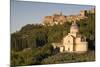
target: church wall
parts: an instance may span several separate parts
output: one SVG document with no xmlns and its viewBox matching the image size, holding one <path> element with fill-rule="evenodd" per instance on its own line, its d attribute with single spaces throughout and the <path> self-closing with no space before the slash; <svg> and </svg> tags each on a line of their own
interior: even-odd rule
<svg viewBox="0 0 100 67">
<path fill-rule="evenodd" d="M 68 52 L 72 52 L 73 50 L 73 37 L 70 35 L 66 36 L 63 40 L 63 44 L 65 47 L 65 51 Z"/>
<path fill-rule="evenodd" d="M 65 46 L 65 51 L 68 52 L 73 52 L 73 44 L 69 44 Z"/>
<path fill-rule="evenodd" d="M 87 51 L 87 46 L 88 48 L 87 43 L 88 42 L 83 42 L 76 44 L 75 49 L 75 51 L 80 51 L 78 52 L 83 51 Z"/>
<path fill-rule="evenodd" d="M 81 38 L 76 38 L 75 41 L 75 43 L 80 43 L 81 42 Z"/>
<path fill-rule="evenodd" d="M 73 37 L 70 35 L 66 36 L 65 36 L 63 40 L 63 45 L 66 45 L 72 43 L 73 45 Z"/>
<path fill-rule="evenodd" d="M 64 52 L 64 47 L 60 47 L 60 52 Z"/>
</svg>

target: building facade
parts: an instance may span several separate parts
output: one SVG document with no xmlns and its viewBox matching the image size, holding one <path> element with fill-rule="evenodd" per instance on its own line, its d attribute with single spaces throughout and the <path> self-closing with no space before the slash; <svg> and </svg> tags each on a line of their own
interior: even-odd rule
<svg viewBox="0 0 100 67">
<path fill-rule="evenodd" d="M 46 16 L 43 18 L 42 25 L 52 26 L 57 24 L 61 24 L 61 25 L 65 23 L 66 22 L 81 21 L 79 20 L 88 18 L 87 15 L 87 14 L 92 13 L 94 14 L 95 12 L 95 8 L 88 10 L 81 10 L 78 14 L 74 15 L 69 15 L 67 16 L 62 14 L 62 12 L 56 13 L 51 16 Z"/>
<path fill-rule="evenodd" d="M 68 16 L 63 15 L 60 11 L 59 13 L 56 13 L 51 16 L 46 16 L 44 17 L 42 25 L 52 26 L 56 24 L 63 24 L 67 21 L 66 18 Z"/>
<path fill-rule="evenodd" d="M 42 25 L 52 26 L 57 24 L 61 24 L 61 25 L 65 23 L 66 22 L 72 22 L 77 20 L 78 21 L 82 19 L 83 19 L 87 18 L 85 14 L 86 14 L 86 11 L 84 10 L 82 11 L 80 11 L 80 13 L 76 15 L 72 15 L 66 16 L 61 13 L 61 12 L 53 14 L 52 16 L 45 16 L 43 19 Z"/>
</svg>

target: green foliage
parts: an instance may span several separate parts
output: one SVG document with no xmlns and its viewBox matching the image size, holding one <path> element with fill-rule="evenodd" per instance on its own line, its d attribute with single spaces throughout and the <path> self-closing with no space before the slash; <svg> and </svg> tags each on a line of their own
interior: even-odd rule
<svg viewBox="0 0 100 67">
<path fill-rule="evenodd" d="M 41 63 L 44 64 L 53 64 L 64 63 L 77 62 L 83 62 L 90 61 L 94 61 L 95 57 L 95 56 L 94 52 L 90 51 L 92 52 L 89 52 L 81 54 L 79 53 L 80 54 L 70 53 L 59 53 L 57 54 L 44 59 Z"/>
<path fill-rule="evenodd" d="M 44 58 L 48 58 L 47 57 L 52 55 L 52 51 L 53 49 L 51 45 L 49 44 L 47 44 L 41 48 L 30 49 L 30 48 L 25 49 L 22 51 L 18 52 L 12 51 L 11 54 L 11 65 L 13 66 L 26 65 L 35 65 L 33 64 L 37 65 L 35 64 L 41 64 L 41 62 Z"/>
</svg>

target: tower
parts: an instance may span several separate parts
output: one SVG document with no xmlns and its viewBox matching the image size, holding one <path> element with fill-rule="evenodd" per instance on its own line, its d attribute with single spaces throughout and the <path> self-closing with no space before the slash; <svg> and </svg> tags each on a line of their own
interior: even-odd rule
<svg viewBox="0 0 100 67">
<path fill-rule="evenodd" d="M 70 29 L 70 34 L 75 37 L 76 37 L 77 33 L 79 33 L 79 28 L 77 24 L 76 25 L 76 21 L 74 21 L 71 26 Z"/>
<path fill-rule="evenodd" d="M 84 16 L 82 17 L 86 16 L 86 10 L 82 10 L 81 12 L 80 10 L 80 16 Z"/>
</svg>

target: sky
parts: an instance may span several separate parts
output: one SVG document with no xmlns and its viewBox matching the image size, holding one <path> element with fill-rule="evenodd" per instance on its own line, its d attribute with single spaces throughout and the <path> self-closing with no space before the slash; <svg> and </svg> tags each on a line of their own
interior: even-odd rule
<svg viewBox="0 0 100 67">
<path fill-rule="evenodd" d="M 36 2 L 22 1 L 11 0 L 11 14 L 10 12 L 11 16 L 10 17 L 11 21 L 10 19 L 11 23 L 11 33 L 15 32 L 21 29 L 21 27 L 22 27 L 28 24 L 37 24 L 42 23 L 43 17 L 44 19 L 44 16 L 52 15 L 57 12 L 61 12 L 65 15 L 71 15 L 78 14 L 80 10 L 88 10 L 94 7 L 95 6 L 87 5 L 82 5 L 68 4 L 64 4 L 50 3 Z"/>
</svg>

